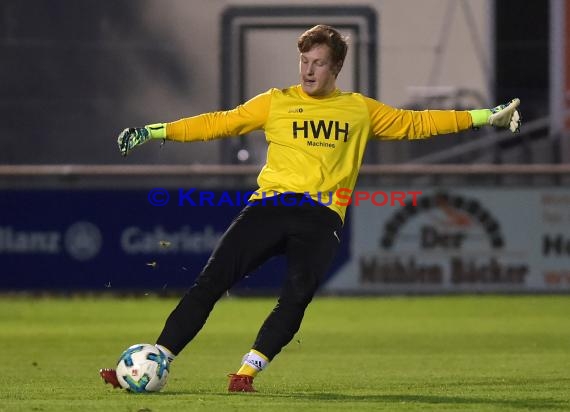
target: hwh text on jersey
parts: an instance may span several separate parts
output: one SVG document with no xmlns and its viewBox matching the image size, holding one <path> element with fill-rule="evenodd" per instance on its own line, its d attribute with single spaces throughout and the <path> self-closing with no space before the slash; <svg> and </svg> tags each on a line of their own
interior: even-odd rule
<svg viewBox="0 0 570 412">
<path fill-rule="evenodd" d="M 338 140 L 342 136 L 344 142 L 348 141 L 349 133 L 349 124 L 345 122 L 343 126 L 341 126 L 340 122 L 330 120 L 327 122 L 324 120 L 313 121 L 315 120 L 306 121 L 301 122 L 293 121 L 292 126 L 293 137 L 296 139 L 299 133 L 302 133 L 302 137 L 307 138 L 309 137 L 311 132 L 313 138 L 317 139 L 323 136 L 326 140 L 333 136 L 334 140 Z"/>
</svg>

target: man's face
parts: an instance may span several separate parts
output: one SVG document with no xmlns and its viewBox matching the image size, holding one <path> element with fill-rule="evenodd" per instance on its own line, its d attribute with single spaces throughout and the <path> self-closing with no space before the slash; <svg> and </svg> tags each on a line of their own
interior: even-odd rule
<svg viewBox="0 0 570 412">
<path fill-rule="evenodd" d="M 336 86 L 336 67 L 333 63 L 330 56 L 330 49 L 327 45 L 317 44 L 308 51 L 300 54 L 300 78 L 303 91 L 310 96 L 324 96 L 329 94 L 335 90 Z"/>
</svg>

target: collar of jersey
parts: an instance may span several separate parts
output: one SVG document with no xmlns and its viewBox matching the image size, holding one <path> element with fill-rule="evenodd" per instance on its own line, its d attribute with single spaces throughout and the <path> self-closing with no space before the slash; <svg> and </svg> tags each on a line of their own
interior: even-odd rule
<svg viewBox="0 0 570 412">
<path fill-rule="evenodd" d="M 299 93 L 303 98 L 308 99 L 321 100 L 337 96 L 339 93 L 340 95 L 340 90 L 336 87 L 332 92 L 327 95 L 323 96 L 311 96 L 305 93 L 300 84 L 297 86 Z"/>
</svg>

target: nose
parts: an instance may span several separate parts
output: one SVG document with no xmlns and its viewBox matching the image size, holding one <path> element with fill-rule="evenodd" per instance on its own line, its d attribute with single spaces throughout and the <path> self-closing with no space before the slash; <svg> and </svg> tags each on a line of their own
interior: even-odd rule
<svg viewBox="0 0 570 412">
<path fill-rule="evenodd" d="M 314 73 L 314 65 L 312 63 L 308 63 L 310 64 L 307 64 L 307 68 L 306 73 L 310 75 Z"/>
<path fill-rule="evenodd" d="M 313 64 L 309 63 L 304 63 L 301 65 L 301 69 L 304 75 L 312 75 L 314 72 L 314 68 Z"/>
</svg>

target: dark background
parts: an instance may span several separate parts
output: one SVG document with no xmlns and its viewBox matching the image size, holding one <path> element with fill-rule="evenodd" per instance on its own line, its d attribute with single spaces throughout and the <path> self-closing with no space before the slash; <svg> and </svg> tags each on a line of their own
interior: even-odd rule
<svg viewBox="0 0 570 412">
<path fill-rule="evenodd" d="M 125 125 L 125 117 L 133 124 L 145 124 L 146 119 L 129 112 L 129 105 L 145 105 L 144 97 L 136 90 L 150 79 L 182 95 L 193 93 L 192 73 L 187 71 L 168 35 L 139 18 L 137 11 L 149 1 L 115 0 L 111 2 L 94 0 L 3 0 L 0 4 L 0 164 L 63 164 L 72 163 L 103 164 L 123 162 L 114 145 L 102 140 L 116 135 Z M 495 1 L 496 63 L 495 96 L 500 103 L 518 95 L 524 103 L 526 120 L 548 114 L 549 56 L 548 1 L 521 2 L 514 0 Z M 136 160 L 143 163 L 149 160 L 142 151 Z M 152 63 L 161 60 L 160 71 Z"/>
</svg>

